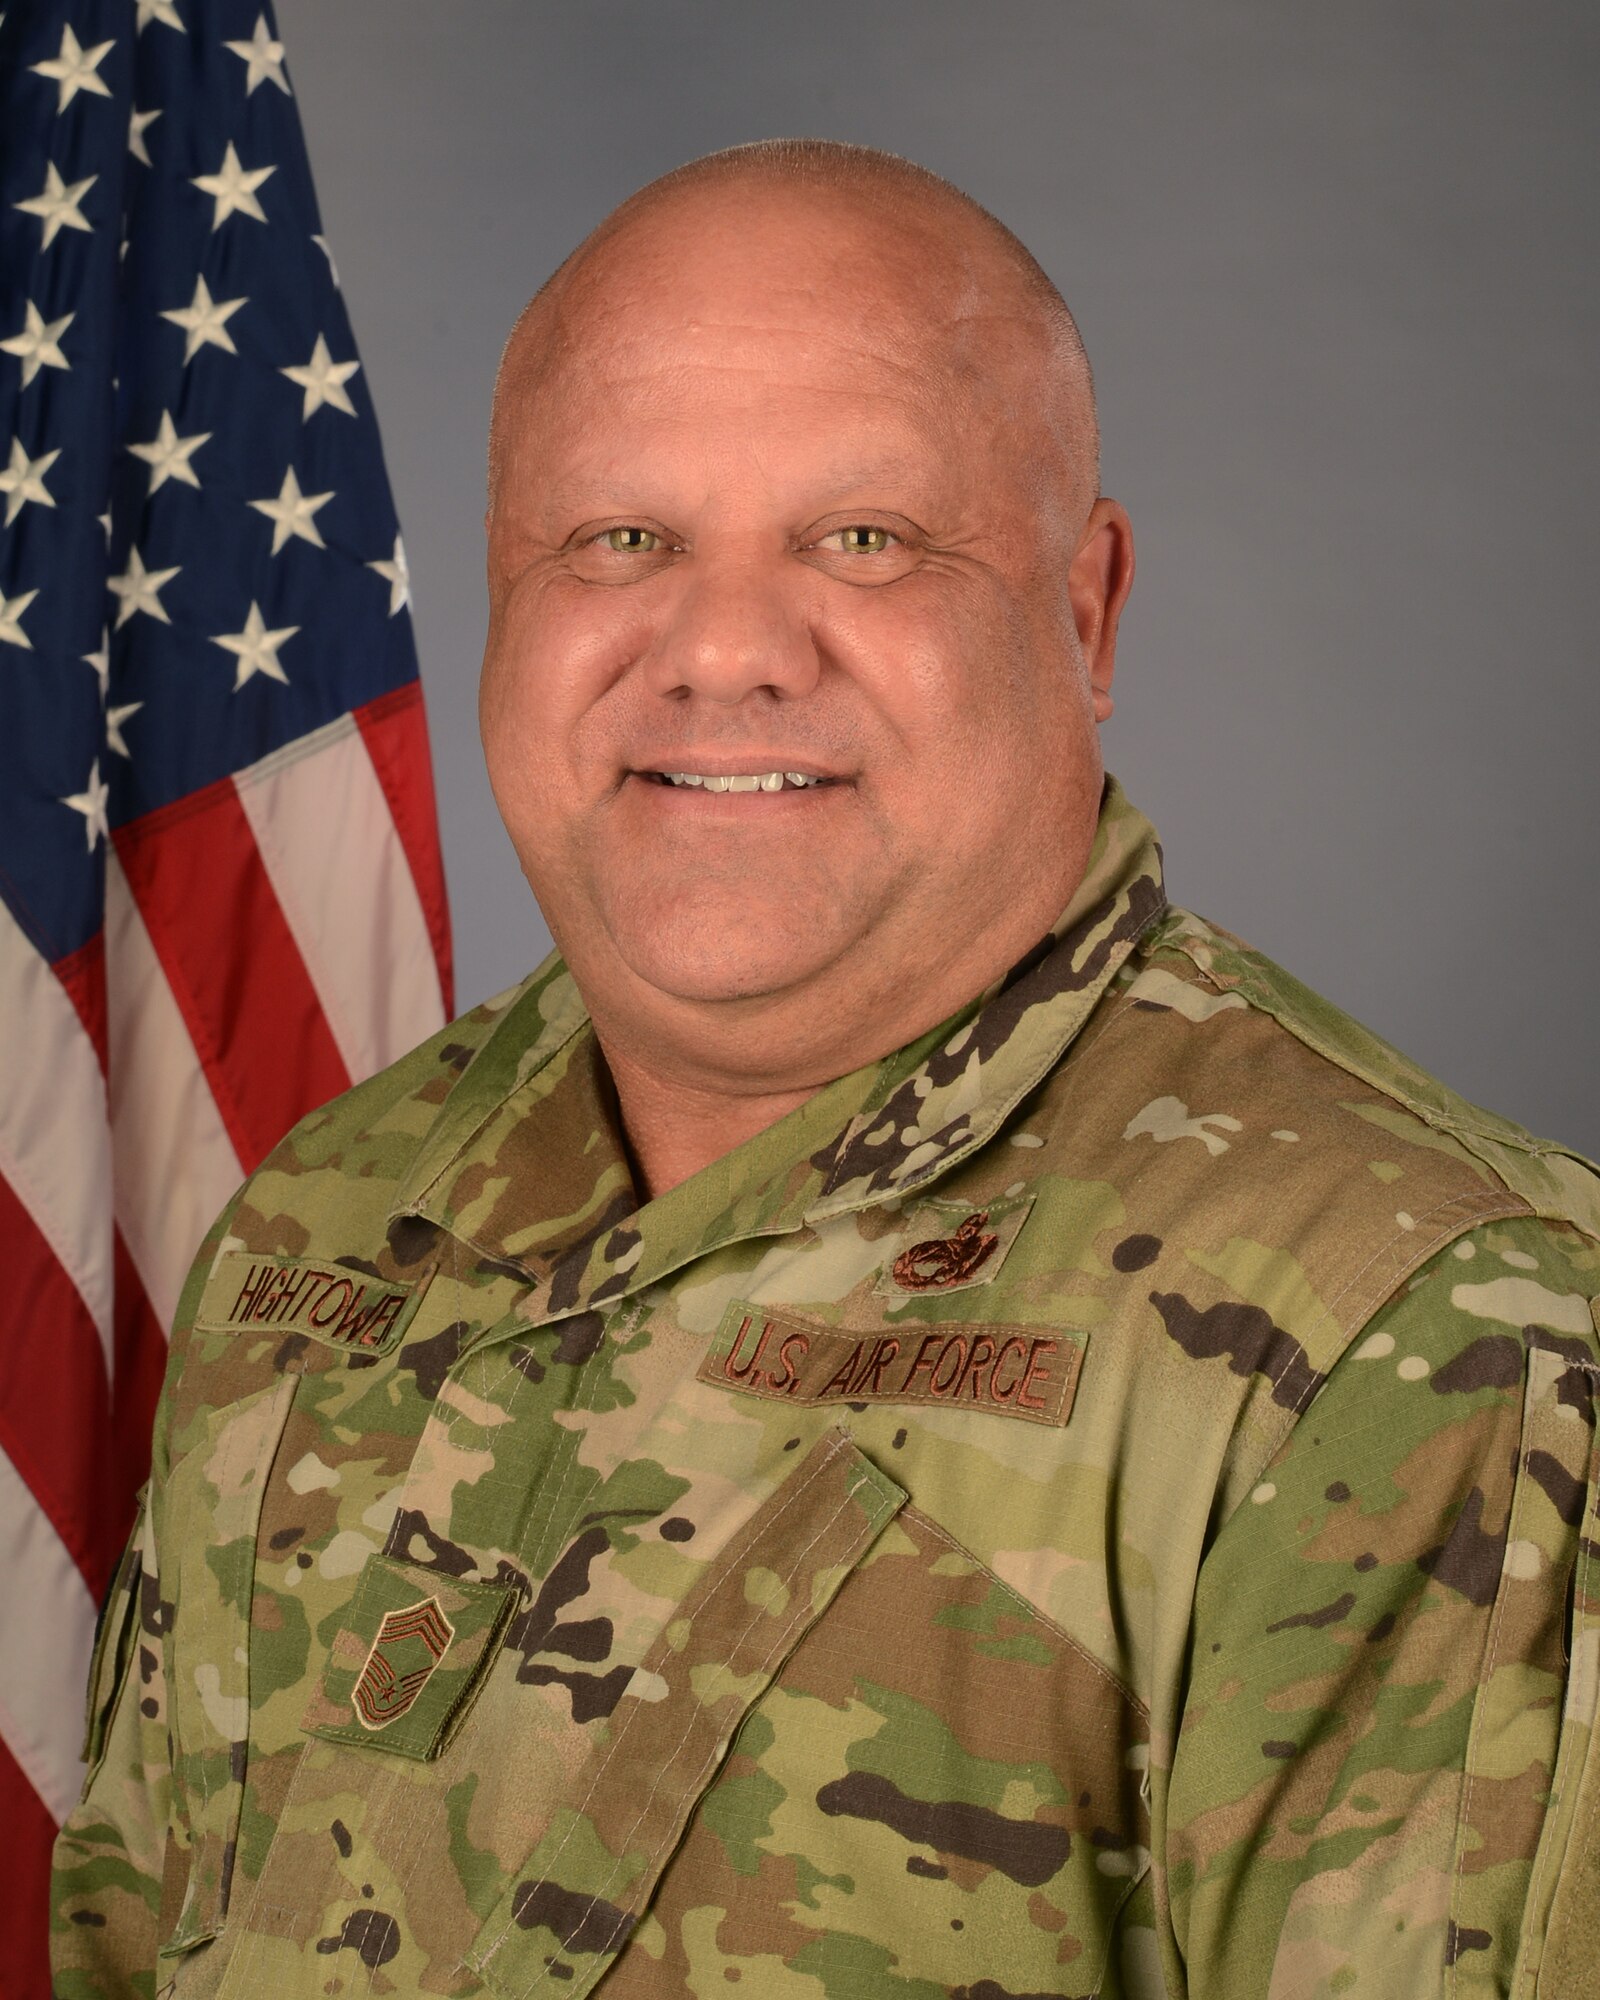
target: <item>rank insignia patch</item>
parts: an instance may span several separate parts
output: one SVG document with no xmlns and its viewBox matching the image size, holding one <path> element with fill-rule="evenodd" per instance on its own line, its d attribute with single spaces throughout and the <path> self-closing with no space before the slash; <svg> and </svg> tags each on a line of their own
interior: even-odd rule
<svg viewBox="0 0 1600 2000">
<path fill-rule="evenodd" d="M 370 1732 L 383 1729 L 411 1709 L 448 1649 L 456 1631 L 433 1596 L 404 1610 L 391 1611 L 384 1617 L 350 1696 L 359 1723 Z"/>
<path fill-rule="evenodd" d="M 341 1616 L 319 1684 L 300 1720 L 308 1734 L 421 1761 L 437 1757 L 467 1717 L 490 1673 L 502 1635 L 519 1601 L 515 1585 L 455 1578 L 432 1568 L 381 1555 L 369 1558 L 352 1599 Z"/>
</svg>

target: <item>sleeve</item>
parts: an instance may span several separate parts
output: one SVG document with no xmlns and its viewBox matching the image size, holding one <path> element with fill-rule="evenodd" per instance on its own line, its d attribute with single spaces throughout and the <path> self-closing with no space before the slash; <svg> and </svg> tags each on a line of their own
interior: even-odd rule
<svg viewBox="0 0 1600 2000">
<path fill-rule="evenodd" d="M 165 1619 L 146 1488 L 134 1530 L 102 1615 L 91 1667 L 84 1752 L 87 1768 L 83 1794 L 56 1839 L 51 1890 L 53 1991 L 57 2000 L 112 2000 L 112 1996 L 153 1996 L 170 1787 L 163 1635 Z"/>
<path fill-rule="evenodd" d="M 243 1190 L 218 1217 L 194 1261 L 179 1302 L 163 1392 L 155 1419 L 151 1478 L 140 1498 L 137 1519 L 99 1621 L 87 1691 L 83 1790 L 55 1843 L 50 1894 L 52 2000 L 150 2000 L 156 1988 L 156 1950 L 164 1934 L 163 1901 L 173 1797 L 167 1672 L 174 1592 L 162 1584 L 167 1552 L 161 1530 L 171 1417 L 190 1326 L 208 1273 L 236 1213 Z"/>
<path fill-rule="evenodd" d="M 1600 1550 L 1596 1546 L 1595 1394 L 1600 1387 L 1600 1249 L 1577 1229 L 1529 1218 L 1481 1226 L 1442 1251 L 1376 1314 L 1331 1370 L 1249 1496 L 1220 1530 L 1203 1565 L 1192 1614 L 1190 1671 L 1161 1830 L 1174 1936 L 1192 2000 L 1399 1994 L 1420 2000 L 1593 1996 L 1599 1935 L 1600 1752 L 1591 1751 L 1600 1651 Z"/>
</svg>

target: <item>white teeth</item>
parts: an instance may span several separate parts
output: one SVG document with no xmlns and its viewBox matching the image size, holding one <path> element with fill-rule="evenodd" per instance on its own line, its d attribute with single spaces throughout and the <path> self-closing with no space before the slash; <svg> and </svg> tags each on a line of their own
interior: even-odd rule
<svg viewBox="0 0 1600 2000">
<path fill-rule="evenodd" d="M 787 786 L 795 788 L 815 787 L 825 780 L 796 771 L 772 771 L 764 773 L 717 776 L 687 772 L 667 772 L 661 774 L 670 786 L 702 788 L 713 793 L 733 792 L 747 793 L 759 790 L 770 793 L 778 792 Z"/>
</svg>

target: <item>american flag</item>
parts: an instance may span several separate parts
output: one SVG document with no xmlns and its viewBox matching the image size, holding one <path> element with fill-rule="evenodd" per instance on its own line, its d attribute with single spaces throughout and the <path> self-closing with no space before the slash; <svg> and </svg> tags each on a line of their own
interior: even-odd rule
<svg viewBox="0 0 1600 2000">
<path fill-rule="evenodd" d="M 235 1186 L 299 1116 L 424 1038 L 452 1011 L 447 918 L 402 547 L 372 411 L 316 205 L 282 44 L 267 0 L 13 0 L 0 17 L 0 1023 L 5 1054 L 0 1112 L 0 1577 L 0 1992 L 43 1995 L 47 1844 L 79 1791 L 82 1701 L 96 1608 L 130 1523 L 176 1293 L 200 1237 Z"/>
</svg>

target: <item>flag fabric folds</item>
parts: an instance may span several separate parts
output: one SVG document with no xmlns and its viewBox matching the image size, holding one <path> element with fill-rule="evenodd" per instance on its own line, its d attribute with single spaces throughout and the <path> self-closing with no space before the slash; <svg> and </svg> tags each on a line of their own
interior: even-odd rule
<svg viewBox="0 0 1600 2000">
<path fill-rule="evenodd" d="M 0 1907 L 0 1992 L 43 1996 L 47 1843 L 78 1793 L 82 1702 L 96 1609 L 129 1526 L 177 1289 L 202 1234 L 236 1185 L 298 1117 L 433 1032 L 451 1010 L 448 928 L 404 557 L 369 397 L 320 222 L 282 44 L 267 0 L 13 0 L 0 16 L 0 1221 L 7 1284 L 0 1336 L 0 1803 L 10 1856 Z"/>
</svg>

